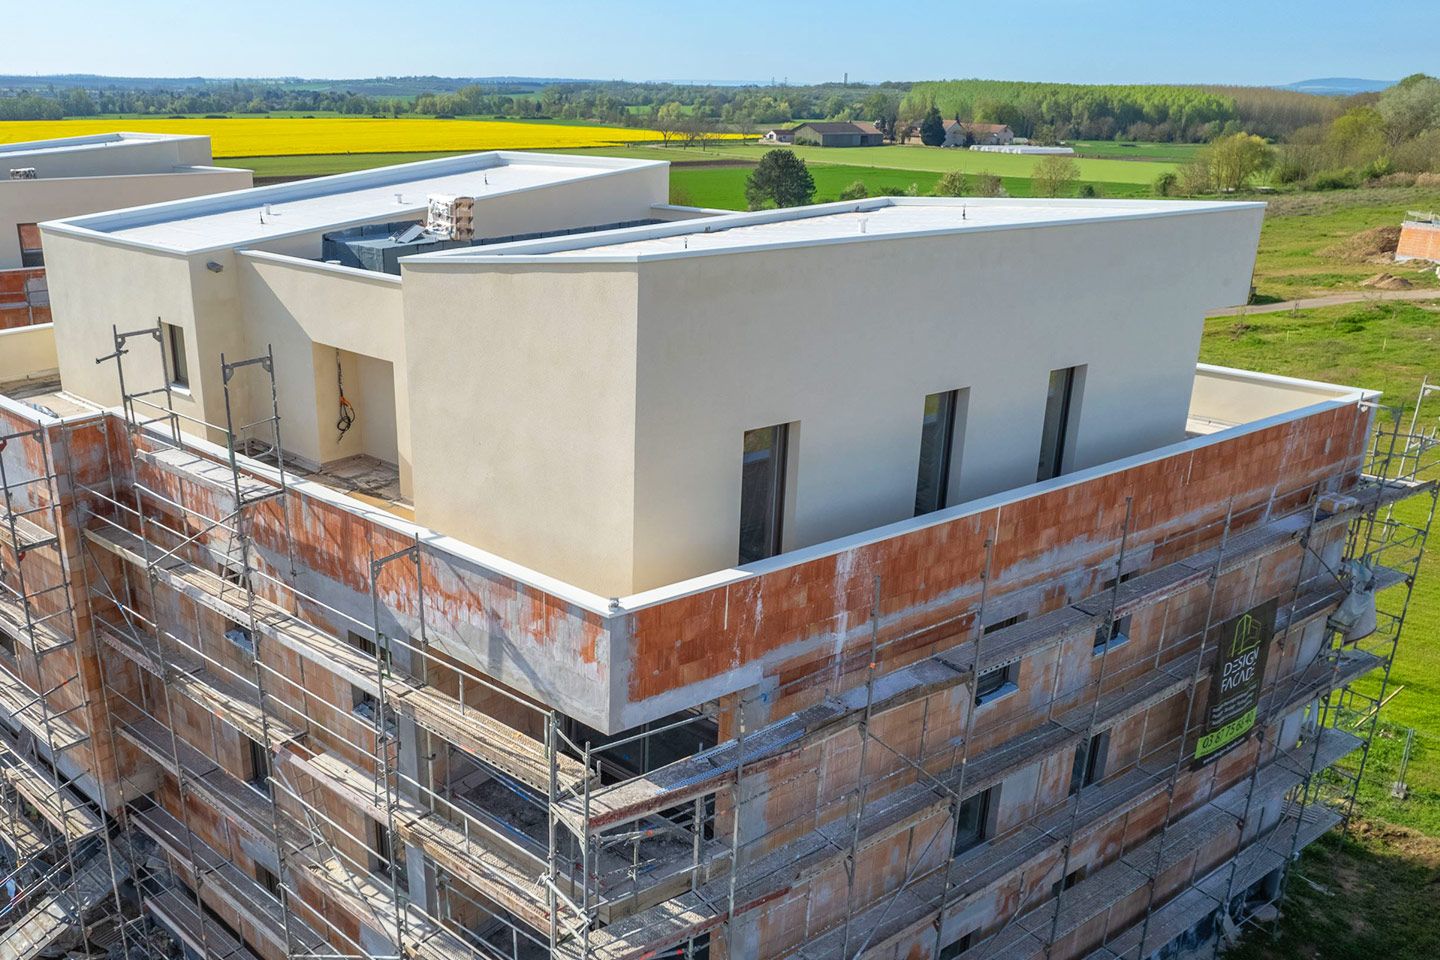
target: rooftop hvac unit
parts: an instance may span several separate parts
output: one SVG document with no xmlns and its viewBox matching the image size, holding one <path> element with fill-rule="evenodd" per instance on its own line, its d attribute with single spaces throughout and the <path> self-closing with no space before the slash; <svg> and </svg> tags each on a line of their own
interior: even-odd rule
<svg viewBox="0 0 1440 960">
<path fill-rule="evenodd" d="M 474 240 L 474 197 L 433 194 L 428 197 L 428 208 L 426 224 L 427 232 L 444 239 L 463 241 Z"/>
<path fill-rule="evenodd" d="M 33 167 L 23 167 L 21 168 L 11 168 L 9 171 L 9 180 L 33 180 L 38 179 L 37 169 Z"/>
</svg>

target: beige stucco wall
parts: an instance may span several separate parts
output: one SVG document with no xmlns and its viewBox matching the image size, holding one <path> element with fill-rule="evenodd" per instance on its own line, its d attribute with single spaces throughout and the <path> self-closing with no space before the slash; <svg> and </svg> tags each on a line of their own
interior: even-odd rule
<svg viewBox="0 0 1440 960">
<path fill-rule="evenodd" d="M 416 520 L 516 562 L 609 596 L 619 596 L 633 580 L 637 280 L 633 269 L 601 266 L 542 272 L 520 268 L 477 272 L 472 266 L 431 262 L 405 270 L 406 357 L 409 369 Z"/>
<path fill-rule="evenodd" d="M 797 548 L 909 517 L 913 511 L 923 400 L 931 392 L 968 388 L 968 412 L 951 477 L 951 504 L 1034 482 L 1049 371 L 1068 366 L 1086 367 L 1068 469 L 1090 466 L 1183 439 L 1204 313 L 1245 297 L 1261 216 L 1254 208 L 1176 217 L 819 245 L 605 265 L 553 262 L 444 268 L 416 262 L 406 273 L 407 360 L 411 372 L 417 502 L 424 523 L 595 592 L 618 596 L 731 566 L 736 562 L 743 432 L 777 423 L 794 423 L 785 549 Z M 443 418 L 454 409 L 470 411 L 465 457 L 455 457 L 457 431 Z M 444 507 L 429 504 L 428 489 L 444 495 Z"/>
<path fill-rule="evenodd" d="M 235 256 L 243 321 L 251 352 L 259 353 L 269 344 L 275 349 L 286 448 L 316 465 L 364 452 L 401 466 L 402 487 L 408 490 L 410 469 L 408 391 L 405 377 L 402 288 L 398 278 L 248 251 Z M 338 415 L 337 349 L 349 399 L 357 410 L 355 427 L 340 439 L 334 425 Z"/>
<path fill-rule="evenodd" d="M 1236 425 L 1300 409 L 1310 404 L 1336 399 L 1353 393 L 1353 389 L 1324 383 L 1269 376 L 1249 371 L 1212 367 L 1201 367 L 1194 380 L 1189 415 L 1219 425 Z"/>
<path fill-rule="evenodd" d="M 0 179 L 0 269 L 21 266 L 17 224 L 32 223 L 247 188 L 252 185 L 251 171 L 213 168 L 180 172 L 76 177 L 53 179 L 19 180 Z M 50 236 L 48 231 L 41 236 L 48 254 Z"/>
<path fill-rule="evenodd" d="M 58 367 L 53 324 L 38 324 L 0 331 L 0 384 L 21 381 L 55 371 Z"/>
<path fill-rule="evenodd" d="M 197 295 L 192 288 L 192 264 L 185 256 L 134 249 L 57 234 L 45 235 L 48 278 L 61 378 L 66 390 L 102 405 L 116 405 L 121 399 L 115 363 L 96 364 L 95 359 L 113 351 L 111 326 L 127 331 L 153 327 L 158 317 L 185 330 L 191 389 L 174 394 L 174 409 L 184 415 L 206 420 L 206 388 L 200 374 L 206 342 L 196 336 Z M 165 375 L 159 346 L 149 339 L 132 339 L 124 362 L 128 389 L 135 391 L 163 387 Z M 209 275 L 218 286 L 223 275 Z M 217 407 L 220 419 L 223 423 L 223 403 Z"/>
</svg>

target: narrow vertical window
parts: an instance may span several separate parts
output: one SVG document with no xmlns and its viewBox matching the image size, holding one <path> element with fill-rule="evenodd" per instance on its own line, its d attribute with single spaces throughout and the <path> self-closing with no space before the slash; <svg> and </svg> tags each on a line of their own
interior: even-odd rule
<svg viewBox="0 0 1440 960">
<path fill-rule="evenodd" d="M 170 385 L 185 388 L 189 388 L 188 365 L 185 349 L 184 329 L 175 324 L 164 324 L 166 339 L 166 352 L 170 368 L 168 372 Z"/>
<path fill-rule="evenodd" d="M 1071 367 L 1054 371 L 1050 374 L 1037 474 L 1037 480 L 1042 481 L 1059 476 L 1063 471 L 1073 411 L 1073 395 L 1077 368 Z"/>
<path fill-rule="evenodd" d="M 978 845 L 987 838 L 990 824 L 990 815 L 996 787 L 991 787 L 983 792 L 969 797 L 961 803 L 958 814 L 952 855 L 958 855 Z"/>
<path fill-rule="evenodd" d="M 245 737 L 248 747 L 250 771 L 249 783 L 258 791 L 267 795 L 271 795 L 270 774 L 270 758 L 264 746 L 255 740 Z"/>
<path fill-rule="evenodd" d="M 773 556 L 781 552 L 782 519 L 784 507 L 785 467 L 788 425 L 782 424 L 748 431 L 744 434 L 739 543 L 739 563 L 743 564 Z"/>
<path fill-rule="evenodd" d="M 915 503 L 915 515 L 919 516 L 942 508 L 947 505 L 950 467 L 955 441 L 957 414 L 959 407 L 959 391 L 954 390 L 929 395 L 925 398 Z"/>
<path fill-rule="evenodd" d="M 1109 732 L 1103 732 L 1094 736 L 1086 743 L 1082 743 L 1076 747 L 1072 769 L 1072 778 L 1070 788 L 1070 795 L 1078 793 L 1082 788 L 1093 784 L 1103 778 L 1108 751 Z"/>
</svg>

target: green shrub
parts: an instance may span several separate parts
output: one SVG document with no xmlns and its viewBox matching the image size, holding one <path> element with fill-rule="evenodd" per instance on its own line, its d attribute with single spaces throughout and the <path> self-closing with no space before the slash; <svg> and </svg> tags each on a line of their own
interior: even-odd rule
<svg viewBox="0 0 1440 960">
<path fill-rule="evenodd" d="M 1320 191 L 1355 188 L 1359 186 L 1361 178 L 1358 172 L 1352 169 L 1335 170 L 1323 171 L 1312 177 L 1309 183 L 1309 189 Z"/>
</svg>

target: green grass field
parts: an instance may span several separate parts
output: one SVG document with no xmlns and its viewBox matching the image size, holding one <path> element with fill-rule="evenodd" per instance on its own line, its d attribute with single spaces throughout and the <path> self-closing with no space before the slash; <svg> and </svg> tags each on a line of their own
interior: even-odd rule
<svg viewBox="0 0 1440 960">
<path fill-rule="evenodd" d="M 1398 227 L 1407 209 L 1440 207 L 1440 190 L 1415 188 L 1387 188 L 1292 194 L 1267 197 L 1268 206 L 1255 269 L 1255 283 L 1258 295 L 1284 300 L 1357 288 L 1360 281 L 1381 272 L 1393 273 L 1420 287 L 1440 286 L 1432 268 L 1350 260 L 1336 255 L 1332 249 L 1364 231 L 1379 227 Z"/>
<path fill-rule="evenodd" d="M 740 210 L 746 209 L 744 190 L 749 167 L 720 167 L 691 165 L 673 167 L 671 173 L 671 201 L 680 204 Z M 857 180 L 863 182 L 873 195 L 886 188 L 905 190 L 914 184 L 922 195 L 932 192 L 941 174 L 929 171 L 912 171 L 873 167 L 816 164 L 809 167 L 816 184 L 816 202 L 838 201 L 840 192 Z M 1094 183 L 1101 196 L 1120 197 L 1148 195 L 1148 188 L 1133 184 Z M 1002 184 L 1010 196 L 1031 196 L 1032 180 L 1020 177 L 1002 177 Z"/>
<path fill-rule="evenodd" d="M 1159 161 L 1174 164 L 1183 164 L 1193 159 L 1205 145 L 1185 143 L 1160 143 L 1102 140 L 1077 140 L 1068 142 L 1081 158 L 1114 159 L 1137 161 Z"/>
<path fill-rule="evenodd" d="M 913 144 L 857 148 L 789 147 L 811 166 L 823 164 L 882 167 L 894 169 L 940 173 L 958 169 L 971 173 L 986 171 L 1006 177 L 1029 178 L 1040 157 L 1009 154 L 984 153 L 966 150 L 935 148 Z M 1160 161 L 1142 164 L 1112 159 L 1079 159 L 1082 180 L 1101 183 L 1125 183 L 1149 186 L 1161 172 L 1175 169 L 1175 163 Z M 662 156 L 687 153 L 708 159 L 742 159 L 756 161 L 773 147 L 756 144 L 732 144 L 689 149 L 657 147 L 651 151 Z"/>
</svg>

